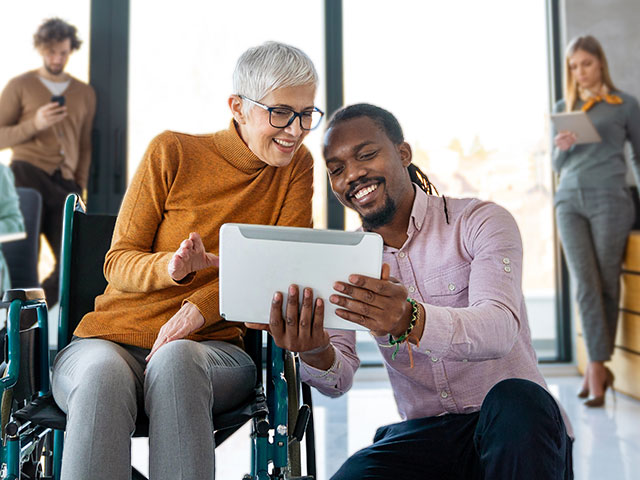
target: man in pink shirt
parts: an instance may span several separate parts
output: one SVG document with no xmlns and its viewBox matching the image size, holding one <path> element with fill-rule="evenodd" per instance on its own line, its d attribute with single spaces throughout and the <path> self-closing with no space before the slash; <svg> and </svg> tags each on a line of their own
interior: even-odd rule
<svg viewBox="0 0 640 480">
<path fill-rule="evenodd" d="M 329 122 L 324 141 L 324 155 L 332 188 L 341 203 L 359 213 L 365 230 L 379 233 L 384 239 L 384 264 L 380 280 L 353 274 L 347 282 L 336 282 L 330 302 L 337 305 L 339 317 L 368 327 L 379 345 L 403 422 L 378 429 L 373 445 L 354 454 L 332 479 L 396 479 L 400 478 L 469 479 L 573 479 L 571 431 L 565 414 L 547 390 L 533 348 L 521 286 L 522 272 L 522 245 L 518 227 L 509 212 L 495 204 L 475 199 L 456 199 L 433 196 L 429 180 L 411 161 L 413 155 L 393 114 L 369 104 L 357 104 L 339 110 Z M 298 305 L 298 286 L 290 286 L 287 301 L 279 291 L 273 299 L 269 329 L 278 345 L 301 354 L 303 379 L 328 396 L 339 396 L 349 389 L 359 362 L 355 349 L 355 332 L 323 329 L 323 299 L 313 300 L 312 291 L 304 288 L 302 306 Z"/>
</svg>

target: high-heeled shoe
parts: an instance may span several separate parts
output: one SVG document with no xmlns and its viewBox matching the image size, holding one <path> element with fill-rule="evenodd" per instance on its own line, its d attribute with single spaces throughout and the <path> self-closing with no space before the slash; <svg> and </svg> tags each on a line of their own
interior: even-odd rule
<svg viewBox="0 0 640 480">
<path fill-rule="evenodd" d="M 589 394 L 589 391 L 588 387 L 582 387 L 577 393 L 577 397 L 581 399 L 585 399 L 588 398 Z"/>
<path fill-rule="evenodd" d="M 599 396 L 589 398 L 583 402 L 585 406 L 590 407 L 600 407 L 604 406 L 605 402 L 605 397 L 607 389 L 610 388 L 615 394 L 614 383 L 615 378 L 614 375 L 609 368 L 605 367 L 606 375 L 603 392 L 603 394 Z"/>
</svg>

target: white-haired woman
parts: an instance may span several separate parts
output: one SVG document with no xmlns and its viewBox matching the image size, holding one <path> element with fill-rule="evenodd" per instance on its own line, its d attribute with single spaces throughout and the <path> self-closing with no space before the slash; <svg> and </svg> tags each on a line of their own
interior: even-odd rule
<svg viewBox="0 0 640 480">
<path fill-rule="evenodd" d="M 212 479 L 214 475 L 212 416 L 244 400 L 254 388 L 256 372 L 250 357 L 242 350 L 243 324 L 226 322 L 219 316 L 218 303 L 218 234 L 221 224 L 231 222 L 311 227 L 312 157 L 302 143 L 309 131 L 317 126 L 323 114 L 314 104 L 318 76 L 310 59 L 300 49 L 272 41 L 245 52 L 238 61 L 233 78 L 234 93 L 228 99 L 233 118 L 228 129 L 209 135 L 189 135 L 166 131 L 152 141 L 125 195 L 104 269 L 108 284 L 104 294 L 97 298 L 95 311 L 85 316 L 74 333 L 75 338 L 55 359 L 52 388 L 56 401 L 68 415 L 62 470 L 62 479 L 128 479 L 130 474 L 130 440 L 139 411 L 149 416 L 151 479 Z"/>
<path fill-rule="evenodd" d="M 623 151 L 626 140 L 632 145 L 631 162 L 636 179 L 640 181 L 640 109 L 635 98 L 615 88 L 610 76 L 605 55 L 600 43 L 593 36 L 582 36 L 572 40 L 567 48 L 566 59 L 565 98 L 556 105 L 555 111 L 585 111 L 603 139 L 600 143 L 577 144 L 575 133 L 567 131 L 559 132 L 554 136 L 553 168 L 560 176 L 560 183 L 554 200 L 559 233 L 575 289 L 589 360 L 579 397 L 586 398 L 585 405 L 595 408 L 604 405 L 605 390 L 613 384 L 613 375 L 605 366 L 613 352 L 618 320 L 619 280 L 626 241 L 635 219 L 633 200 L 625 182 L 627 168 Z"/>
</svg>

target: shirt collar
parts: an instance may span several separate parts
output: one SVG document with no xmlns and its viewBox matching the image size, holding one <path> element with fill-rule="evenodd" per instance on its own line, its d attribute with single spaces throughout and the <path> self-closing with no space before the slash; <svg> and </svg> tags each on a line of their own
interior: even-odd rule
<svg viewBox="0 0 640 480">
<path fill-rule="evenodd" d="M 421 231 L 426 222 L 426 218 L 429 204 L 429 196 L 420 188 L 416 185 L 412 184 L 415 192 L 415 196 L 408 229 L 407 233 L 410 235 L 414 230 Z"/>
</svg>

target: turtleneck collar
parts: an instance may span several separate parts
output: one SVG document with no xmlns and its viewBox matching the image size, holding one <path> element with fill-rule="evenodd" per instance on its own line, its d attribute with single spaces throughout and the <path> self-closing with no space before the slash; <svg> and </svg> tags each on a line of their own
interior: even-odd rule
<svg viewBox="0 0 640 480">
<path fill-rule="evenodd" d="M 252 152 L 241 138 L 234 120 L 232 119 L 228 129 L 221 131 L 216 134 L 216 139 L 217 147 L 222 157 L 229 163 L 245 173 L 253 173 L 262 169 L 268 165 Z"/>
</svg>

